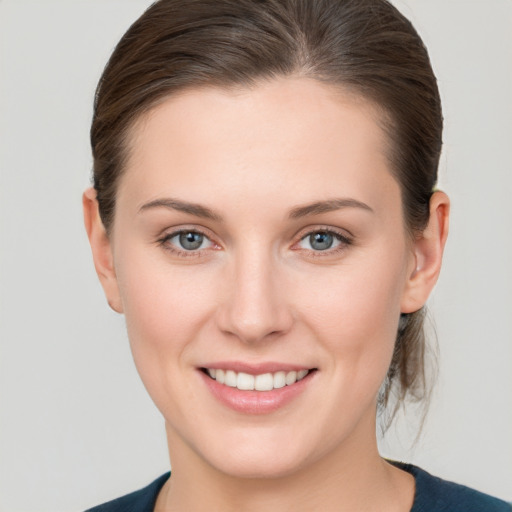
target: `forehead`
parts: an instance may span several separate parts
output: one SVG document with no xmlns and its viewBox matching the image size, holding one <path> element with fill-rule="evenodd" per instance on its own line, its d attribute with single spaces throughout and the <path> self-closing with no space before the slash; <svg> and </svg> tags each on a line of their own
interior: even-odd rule
<svg viewBox="0 0 512 512">
<path fill-rule="evenodd" d="M 321 198 L 332 194 L 334 188 L 337 195 L 378 195 L 391 179 L 387 151 L 387 138 L 380 125 L 379 113 L 370 102 L 346 90 L 305 78 L 285 78 L 258 84 L 250 88 L 211 88 L 191 89 L 169 97 L 138 120 L 131 132 L 128 161 L 120 187 L 120 194 L 129 191 L 136 192 L 142 202 L 156 195 L 194 195 L 190 200 L 212 201 L 214 197 L 231 197 L 230 193 L 253 197 L 281 192 L 281 201 L 285 200 L 284 193 L 306 203 L 315 195 Z"/>
</svg>

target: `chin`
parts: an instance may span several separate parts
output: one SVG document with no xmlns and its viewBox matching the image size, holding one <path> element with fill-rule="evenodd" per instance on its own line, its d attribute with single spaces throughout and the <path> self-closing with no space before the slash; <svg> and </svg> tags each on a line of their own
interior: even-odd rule
<svg viewBox="0 0 512 512">
<path fill-rule="evenodd" d="M 224 440 L 217 436 L 208 446 L 198 448 L 198 453 L 211 467 L 220 472 L 231 477 L 250 479 L 276 479 L 286 477 L 311 464 L 313 458 L 318 456 L 318 447 L 313 446 L 300 436 L 284 432 L 272 432 L 272 429 L 247 429 L 251 432 L 241 430 L 236 433 L 231 432 Z M 290 439 L 295 440 L 291 444 Z"/>
<path fill-rule="evenodd" d="M 263 457 L 261 452 L 257 454 L 245 454 L 225 457 L 222 461 L 216 460 L 209 461 L 217 470 L 231 477 L 246 479 L 275 479 L 284 478 L 293 474 L 300 470 L 305 464 L 305 460 L 295 455 L 270 453 L 264 455 Z"/>
</svg>

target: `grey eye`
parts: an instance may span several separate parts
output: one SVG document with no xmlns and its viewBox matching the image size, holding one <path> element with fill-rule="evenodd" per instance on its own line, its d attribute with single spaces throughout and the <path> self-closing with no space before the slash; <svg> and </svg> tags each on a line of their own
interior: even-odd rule
<svg viewBox="0 0 512 512">
<path fill-rule="evenodd" d="M 161 245 L 172 252 L 179 254 L 180 256 L 195 255 L 200 255 L 203 251 L 214 248 L 215 245 L 208 236 L 198 231 L 192 230 L 180 230 L 165 236 L 159 241 Z"/>
<path fill-rule="evenodd" d="M 333 246 L 334 241 L 334 237 L 331 233 L 325 232 L 316 232 L 309 235 L 309 243 L 312 249 L 319 251 L 323 251 L 329 249 Z"/>
<path fill-rule="evenodd" d="M 313 231 L 302 238 L 299 243 L 300 248 L 315 252 L 319 252 L 333 250 L 341 246 L 348 246 L 352 242 L 347 238 L 334 232 L 328 231 Z"/>
<path fill-rule="evenodd" d="M 190 251 L 200 249 L 204 241 L 205 237 L 201 233 L 193 232 L 181 232 L 178 236 L 179 245 L 184 249 Z"/>
</svg>

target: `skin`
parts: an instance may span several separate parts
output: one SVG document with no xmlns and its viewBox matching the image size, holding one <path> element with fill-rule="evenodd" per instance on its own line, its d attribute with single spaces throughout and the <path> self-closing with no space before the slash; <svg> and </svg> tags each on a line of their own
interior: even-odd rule
<svg viewBox="0 0 512 512">
<path fill-rule="evenodd" d="M 125 314 L 133 357 L 147 390 L 165 418 L 173 475 L 160 494 L 156 510 L 266 510 L 409 511 L 414 497 L 413 477 L 381 460 L 376 445 L 376 398 L 390 362 L 400 313 L 416 311 L 424 304 L 438 277 L 448 224 L 448 198 L 440 191 L 432 196 L 430 222 L 422 235 L 411 241 L 404 224 L 399 185 L 391 174 L 386 154 L 388 140 L 380 127 L 377 110 L 357 96 L 305 78 L 281 78 L 245 90 L 197 89 L 172 96 L 139 121 L 133 129 L 128 164 L 119 186 L 113 230 L 108 237 L 99 218 L 95 193 L 91 188 L 84 195 L 85 222 L 97 271 L 112 309 Z M 258 415 L 235 412 L 219 402 L 206 387 L 198 369 L 211 361 L 275 361 L 317 369 L 302 393 L 276 412 Z M 302 206 L 339 198 L 353 200 L 347 207 L 295 217 L 289 214 Z M 211 219 L 164 206 L 143 206 L 170 198 L 203 206 L 215 213 Z M 207 237 L 199 250 L 185 252 L 175 234 L 178 229 L 199 231 Z M 329 230 L 342 236 L 326 251 L 314 250 L 308 235 Z"/>
</svg>

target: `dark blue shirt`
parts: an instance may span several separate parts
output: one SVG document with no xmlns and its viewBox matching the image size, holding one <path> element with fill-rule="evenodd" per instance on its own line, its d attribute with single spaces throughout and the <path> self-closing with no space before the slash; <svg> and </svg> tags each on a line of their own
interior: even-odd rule
<svg viewBox="0 0 512 512">
<path fill-rule="evenodd" d="M 512 506 L 506 502 L 461 485 L 440 479 L 413 465 L 392 462 L 397 466 L 413 475 L 416 483 L 415 497 L 411 512 L 512 512 Z M 91 509 L 85 512 L 153 512 L 158 493 L 170 476 L 167 472 L 145 488 Z"/>
</svg>

